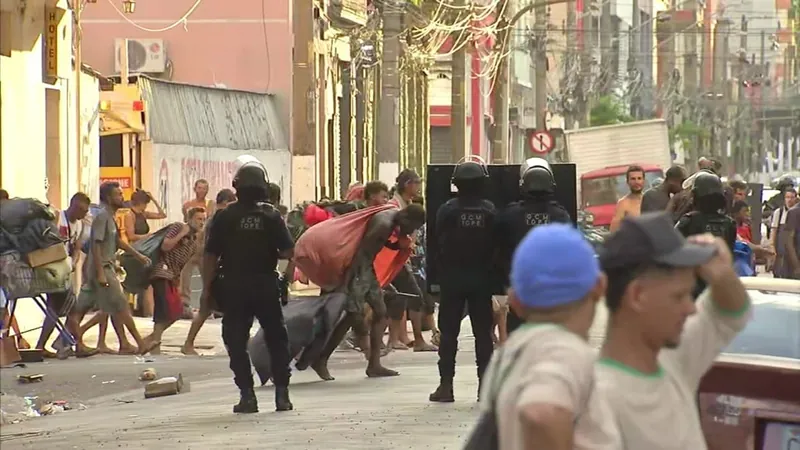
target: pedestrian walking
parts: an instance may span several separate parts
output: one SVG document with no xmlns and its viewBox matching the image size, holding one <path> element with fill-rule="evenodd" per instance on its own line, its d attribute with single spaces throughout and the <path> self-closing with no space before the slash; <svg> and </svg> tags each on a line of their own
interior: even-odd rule
<svg viewBox="0 0 800 450">
<path fill-rule="evenodd" d="M 234 380 L 240 391 L 240 401 L 233 409 L 234 413 L 256 413 L 258 408 L 247 345 L 254 317 L 259 321 L 271 356 L 273 380 L 275 385 L 275 403 L 277 412 L 294 409 L 289 397 L 290 361 L 287 330 L 284 323 L 279 291 L 279 281 L 275 271 L 279 259 L 292 259 L 294 243 L 278 211 L 267 202 L 269 193 L 266 169 L 258 162 L 245 163 L 237 171 L 232 185 L 236 190 L 237 201 L 216 215 L 211 226 L 202 265 L 204 285 L 201 304 L 208 304 L 212 296 L 223 313 L 222 334 L 230 359 L 230 367 L 234 374 Z"/>
<path fill-rule="evenodd" d="M 200 233 L 203 228 L 206 218 L 205 210 L 201 208 L 192 208 L 187 212 L 188 222 L 184 223 L 177 222 L 169 225 L 161 245 L 160 257 L 152 271 L 150 285 L 152 289 L 154 301 L 154 309 L 153 318 L 154 326 L 152 334 L 145 338 L 145 342 L 153 347 L 152 354 L 160 354 L 160 344 L 163 333 L 181 316 L 182 308 L 178 286 L 182 269 L 195 255 L 199 248 Z"/>
<path fill-rule="evenodd" d="M 203 325 L 213 312 L 216 307 L 213 299 L 208 297 L 205 302 L 201 302 L 199 311 L 194 317 L 185 341 L 181 349 L 182 353 L 188 355 L 198 355 L 194 347 L 194 343 L 197 335 Z M 218 213 L 226 208 L 232 203 L 236 201 L 236 195 L 231 189 L 221 189 L 216 196 L 216 206 L 214 214 L 208 218 L 205 226 L 206 230 L 210 230 L 214 219 Z M 207 231 L 203 236 L 207 244 L 209 234 Z"/>
</svg>

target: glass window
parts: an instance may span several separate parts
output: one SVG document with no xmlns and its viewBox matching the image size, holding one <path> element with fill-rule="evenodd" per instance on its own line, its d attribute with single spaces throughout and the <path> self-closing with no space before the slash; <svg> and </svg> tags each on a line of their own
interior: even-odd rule
<svg viewBox="0 0 800 450">
<path fill-rule="evenodd" d="M 750 290 L 750 295 L 753 302 L 753 318 L 744 329 L 724 351 L 723 353 L 748 354 L 800 359 L 800 300 L 797 293 L 788 293 Z"/>
</svg>

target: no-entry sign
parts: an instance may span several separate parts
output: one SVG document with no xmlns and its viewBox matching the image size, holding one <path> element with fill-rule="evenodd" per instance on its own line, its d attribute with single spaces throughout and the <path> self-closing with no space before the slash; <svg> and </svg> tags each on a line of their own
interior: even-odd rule
<svg viewBox="0 0 800 450">
<path fill-rule="evenodd" d="M 549 153 L 554 148 L 554 138 L 548 131 L 536 131 L 531 133 L 529 143 L 530 149 L 534 154 L 544 155 Z"/>
</svg>

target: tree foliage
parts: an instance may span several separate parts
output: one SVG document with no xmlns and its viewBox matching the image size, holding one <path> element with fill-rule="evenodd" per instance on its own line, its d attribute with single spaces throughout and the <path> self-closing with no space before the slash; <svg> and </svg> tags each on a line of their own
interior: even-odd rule
<svg viewBox="0 0 800 450">
<path fill-rule="evenodd" d="M 696 151 L 702 142 L 710 137 L 710 133 L 709 129 L 700 126 L 695 123 L 685 119 L 683 122 L 674 126 L 670 130 L 670 141 L 673 143 L 679 140 L 685 152 Z"/>
<path fill-rule="evenodd" d="M 590 112 L 590 126 L 596 126 L 611 125 L 629 122 L 634 120 L 631 116 L 627 114 L 623 105 L 618 99 L 611 95 L 607 95 L 599 98 Z"/>
</svg>

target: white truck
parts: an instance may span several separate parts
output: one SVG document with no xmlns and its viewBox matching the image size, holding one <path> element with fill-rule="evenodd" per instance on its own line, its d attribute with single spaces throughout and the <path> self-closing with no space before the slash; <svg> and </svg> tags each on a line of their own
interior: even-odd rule
<svg viewBox="0 0 800 450">
<path fill-rule="evenodd" d="M 645 190 L 657 179 L 663 177 L 664 171 L 673 164 L 666 122 L 661 119 L 656 119 L 619 124 L 564 131 L 565 153 L 565 160 L 577 165 L 579 202 L 580 208 L 590 212 L 594 217 L 594 224 L 598 226 L 609 226 L 611 221 L 617 201 L 629 192 L 624 175 L 629 165 L 640 165 L 645 170 Z"/>
</svg>

